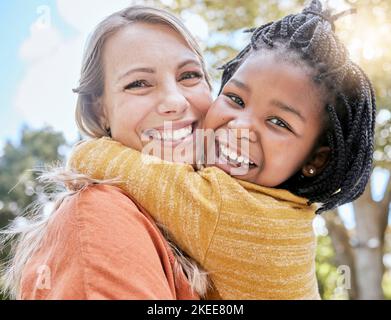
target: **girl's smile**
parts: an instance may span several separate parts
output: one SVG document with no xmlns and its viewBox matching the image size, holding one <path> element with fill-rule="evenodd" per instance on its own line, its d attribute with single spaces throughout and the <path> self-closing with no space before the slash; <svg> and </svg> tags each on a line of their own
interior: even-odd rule
<svg viewBox="0 0 391 320">
<path fill-rule="evenodd" d="M 255 152 L 250 153 L 249 146 L 249 138 L 243 135 L 243 130 L 241 130 L 241 136 L 239 140 L 237 138 L 238 133 L 236 132 L 239 130 L 232 130 L 228 128 L 220 128 L 217 133 L 215 141 L 216 147 L 216 158 L 219 160 L 218 163 L 221 167 L 231 166 L 236 168 L 241 167 L 245 168 L 249 170 L 260 166 L 261 164 L 259 157 L 259 154 L 253 153 Z"/>
</svg>

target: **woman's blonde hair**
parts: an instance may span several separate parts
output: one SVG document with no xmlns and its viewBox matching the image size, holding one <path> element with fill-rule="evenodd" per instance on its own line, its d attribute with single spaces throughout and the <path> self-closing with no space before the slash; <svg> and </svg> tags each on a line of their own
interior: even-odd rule
<svg viewBox="0 0 391 320">
<path fill-rule="evenodd" d="M 102 95 L 104 78 L 102 59 L 103 48 L 106 40 L 117 31 L 133 23 L 140 22 L 154 24 L 160 24 L 168 26 L 180 34 L 199 59 L 209 86 L 210 82 L 200 48 L 197 42 L 180 20 L 170 13 L 164 10 L 145 6 L 131 6 L 115 13 L 104 19 L 96 28 L 88 40 L 82 64 L 80 83 L 78 88 L 73 90 L 78 94 L 76 113 L 76 122 L 81 132 L 90 137 L 98 138 L 109 135 L 100 105 L 95 101 Z M 20 285 L 23 270 L 29 259 L 39 247 L 49 223 L 55 215 L 44 215 L 43 210 L 45 203 L 37 203 L 27 209 L 29 218 L 20 223 L 14 223 L 9 227 L 1 232 L 0 244 L 3 249 L 10 240 L 12 244 L 10 257 L 7 263 L 1 266 L 2 281 L 0 281 L 1 290 L 12 298 L 20 297 Z M 93 184 L 115 184 L 112 180 L 103 181 L 95 180 L 85 175 L 71 172 L 61 167 L 56 167 L 40 172 L 39 180 L 48 185 L 54 185 L 58 191 L 54 193 L 48 198 L 55 203 L 53 211 L 57 210 L 65 198 L 78 192 Z M 188 278 L 191 288 L 203 298 L 211 286 L 208 279 L 207 273 L 200 268 L 195 261 L 183 254 L 170 239 L 169 234 L 162 225 L 157 224 L 167 240 L 177 259 L 174 268 L 175 273 L 184 271 Z M 62 187 L 71 185 L 78 186 L 76 191 L 67 191 Z"/>
</svg>

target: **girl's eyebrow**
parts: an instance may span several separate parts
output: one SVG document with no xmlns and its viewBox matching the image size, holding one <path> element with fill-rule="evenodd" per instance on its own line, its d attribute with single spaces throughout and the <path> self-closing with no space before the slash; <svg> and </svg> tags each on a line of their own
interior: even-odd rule
<svg viewBox="0 0 391 320">
<path fill-rule="evenodd" d="M 306 120 L 304 116 L 300 113 L 301 112 L 292 106 L 288 105 L 278 100 L 273 99 L 270 103 L 271 105 L 275 106 L 284 111 L 290 112 L 290 113 L 294 114 L 302 120 L 302 122 L 306 122 Z"/>
<path fill-rule="evenodd" d="M 229 82 L 230 82 L 239 88 L 244 90 L 248 92 L 252 91 L 251 90 L 249 86 L 248 86 L 244 83 L 236 79 L 232 78 Z"/>
</svg>

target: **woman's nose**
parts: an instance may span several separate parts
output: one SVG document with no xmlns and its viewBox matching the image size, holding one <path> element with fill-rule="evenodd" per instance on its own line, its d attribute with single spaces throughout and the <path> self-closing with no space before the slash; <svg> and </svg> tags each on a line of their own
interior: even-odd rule
<svg viewBox="0 0 391 320">
<path fill-rule="evenodd" d="M 158 105 L 157 110 L 159 114 L 164 115 L 169 115 L 180 114 L 184 112 L 189 107 L 189 103 L 186 98 L 176 86 L 167 89 L 161 92 L 161 101 Z"/>
<path fill-rule="evenodd" d="M 257 142 L 257 135 L 255 130 L 254 123 L 251 118 L 247 117 L 243 118 L 237 118 L 232 120 L 228 122 L 228 128 L 231 129 L 234 135 L 237 139 L 247 139 L 251 142 Z"/>
</svg>

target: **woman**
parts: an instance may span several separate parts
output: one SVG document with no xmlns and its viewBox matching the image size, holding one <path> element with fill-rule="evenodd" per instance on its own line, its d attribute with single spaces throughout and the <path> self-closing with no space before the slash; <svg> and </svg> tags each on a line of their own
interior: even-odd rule
<svg viewBox="0 0 391 320">
<path fill-rule="evenodd" d="M 207 283 L 205 275 L 191 260 L 186 258 L 167 242 L 168 236 L 159 229 L 149 215 L 118 188 L 105 181 L 94 181 L 84 176 L 64 172 L 51 175 L 50 180 L 78 183 L 82 186 L 82 190 L 61 198 L 55 211 L 49 218 L 37 217 L 26 226 L 8 231 L 11 235 L 20 233 L 14 256 L 5 275 L 5 285 L 12 295 L 22 299 L 198 299 L 206 293 Z M 201 127 L 201 122 L 211 103 L 210 85 L 199 47 L 189 32 L 177 18 L 162 10 L 139 6 L 128 8 L 113 14 L 100 23 L 90 39 L 84 57 L 79 88 L 74 91 L 79 94 L 76 115 L 77 123 L 81 131 L 92 137 L 108 136 L 134 149 L 141 150 L 147 143 L 144 133 L 150 130 L 159 130 L 167 139 L 147 141 L 162 149 L 163 154 L 171 154 L 178 143 L 191 144 L 195 129 Z M 167 133 L 164 129 L 164 121 L 171 121 L 173 128 Z M 179 160 L 185 162 L 191 162 L 195 160 L 192 155 Z"/>
</svg>

